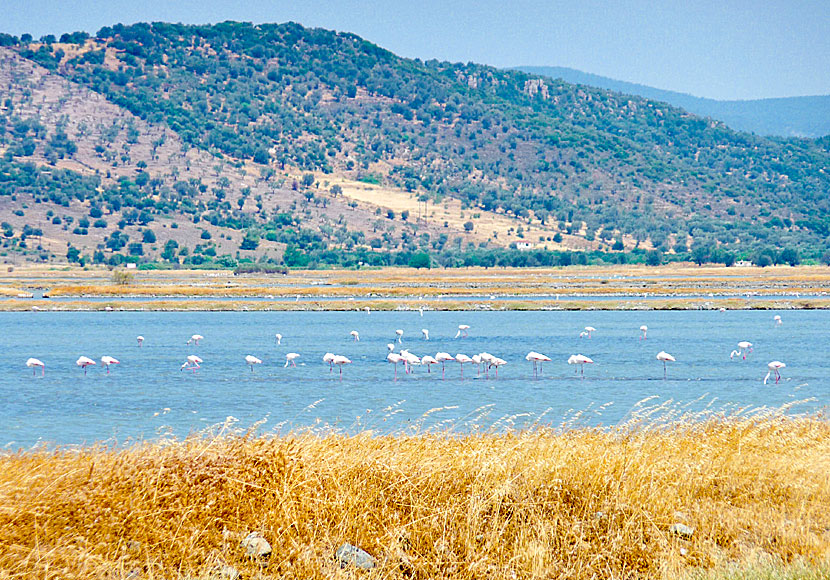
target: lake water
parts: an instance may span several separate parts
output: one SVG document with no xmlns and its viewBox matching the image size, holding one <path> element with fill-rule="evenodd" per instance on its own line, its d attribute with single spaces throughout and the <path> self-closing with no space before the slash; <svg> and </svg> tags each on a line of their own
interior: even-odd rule
<svg viewBox="0 0 830 580">
<path fill-rule="evenodd" d="M 430 428 L 464 431 L 548 424 L 613 425 L 627 419 L 638 402 L 653 396 L 648 405 L 669 404 L 679 412 L 766 406 L 777 407 L 796 402 L 792 413 L 824 410 L 830 394 L 830 351 L 824 347 L 830 334 L 830 313 L 823 311 L 782 311 L 783 325 L 774 325 L 772 311 L 423 312 L 249 312 L 0 312 L 0 447 L 15 449 L 42 443 L 53 445 L 86 444 L 102 441 L 120 444 L 170 433 L 182 437 L 235 417 L 242 428 L 267 418 L 259 432 L 325 425 L 349 432 L 368 429 L 387 433 Z M 438 364 L 429 374 L 424 366 L 408 376 L 385 361 L 389 342 L 420 355 L 444 351 L 471 355 L 485 351 L 509 361 L 496 376 L 478 377 L 474 365 L 465 365 L 463 381 L 458 364 L 448 363 L 444 381 Z M 351 358 L 341 377 L 321 360 L 328 350 Z M 537 379 L 524 356 L 532 349 L 552 357 Z M 582 380 L 565 360 L 575 352 L 594 359 Z M 786 362 L 779 385 L 762 382 L 770 360 Z M 730 361 L 729 352 L 743 339 L 756 345 L 747 359 Z M 677 362 L 669 364 L 667 381 L 655 354 L 662 349 L 676 356 Z M 24 366 L 28 357 L 40 358 L 47 365 L 44 378 Z M 179 371 L 190 353 L 205 360 L 197 372 Z M 83 354 L 99 362 L 86 373 L 74 363 Z M 104 354 L 121 360 L 108 375 L 99 363 Z M 283 367 L 287 352 L 301 353 L 296 369 Z M 264 360 L 252 372 L 243 359 L 248 353 Z M 468 339 L 454 339 L 459 324 L 470 324 Z M 194 332 L 205 336 L 198 346 L 184 344 Z M 588 325 L 598 328 L 591 339 L 577 336 Z M 648 340 L 639 340 L 639 326 L 648 325 Z M 395 329 L 404 329 L 403 344 L 395 342 Z M 420 329 L 429 329 L 431 341 L 423 341 Z M 359 343 L 349 336 L 351 329 L 360 332 Z M 274 333 L 283 334 L 282 345 L 275 345 Z M 137 335 L 145 336 L 144 346 L 137 347 Z"/>
</svg>

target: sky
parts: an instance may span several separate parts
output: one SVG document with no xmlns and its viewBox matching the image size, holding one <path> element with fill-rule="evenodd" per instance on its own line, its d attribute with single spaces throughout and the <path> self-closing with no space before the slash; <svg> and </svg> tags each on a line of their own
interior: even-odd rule
<svg viewBox="0 0 830 580">
<path fill-rule="evenodd" d="M 0 31 L 18 36 L 27 32 L 35 37 L 79 30 L 94 33 L 102 27 L 118 23 L 163 21 L 202 24 L 232 20 L 258 23 L 295 21 L 305 26 L 352 32 L 403 57 L 479 63 L 502 67 L 527 65 L 563 66 L 617 79 L 714 99 L 745 99 L 830 94 L 830 0 L 569 0 L 376 0 L 371 2 L 352 0 L 246 0 L 0 0 Z"/>
</svg>

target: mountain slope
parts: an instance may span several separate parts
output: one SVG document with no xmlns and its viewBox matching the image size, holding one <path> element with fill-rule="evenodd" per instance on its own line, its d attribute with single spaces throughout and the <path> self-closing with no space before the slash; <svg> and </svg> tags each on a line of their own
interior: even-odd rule
<svg viewBox="0 0 830 580">
<path fill-rule="evenodd" d="M 450 252 L 474 245 L 502 246 L 522 239 L 556 248 L 655 247 L 683 252 L 692 244 L 746 251 L 756 248 L 795 246 L 814 256 L 822 253 L 828 231 L 829 141 L 768 139 L 735 132 L 720 124 L 660 103 L 491 67 L 403 59 L 356 36 L 288 24 L 255 26 L 239 22 L 197 27 L 159 23 L 109 27 L 76 44 L 18 45 L 8 51 L 8 62 L 38 64 L 72 88 L 52 90 L 61 114 L 46 116 L 25 84 L 26 74 L 11 72 L 4 81 L 16 96 L 0 114 L 6 164 L 36 163 L 40 168 L 81 161 L 100 183 L 82 199 L 85 208 L 124 205 L 157 220 L 168 214 L 183 217 L 198 230 L 205 222 L 233 233 L 228 248 L 254 237 L 319 255 L 328 248 Z M 105 121 L 84 122 L 62 90 L 82 90 L 104 96 L 124 119 L 114 132 Z M 413 220 L 386 213 L 393 200 L 410 200 Z M 163 134 L 170 152 L 152 150 Z M 422 203 L 426 220 L 412 223 Z"/>
<path fill-rule="evenodd" d="M 719 100 L 696 97 L 691 95 L 613 79 L 565 67 L 523 66 L 516 68 L 529 73 L 626 94 L 639 96 L 652 100 L 664 102 L 701 116 L 720 120 L 733 129 L 763 135 L 816 138 L 830 134 L 830 95 L 744 100 Z"/>
</svg>

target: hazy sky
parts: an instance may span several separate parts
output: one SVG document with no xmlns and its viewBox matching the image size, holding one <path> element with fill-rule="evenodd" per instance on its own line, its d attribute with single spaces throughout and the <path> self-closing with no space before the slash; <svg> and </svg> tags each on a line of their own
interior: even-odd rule
<svg viewBox="0 0 830 580">
<path fill-rule="evenodd" d="M 402 56 L 455 61 L 471 61 L 503 67 L 522 65 L 565 66 L 617 79 L 719 99 L 740 99 L 805 95 L 830 94 L 830 0 L 602 0 L 513 0 L 391 0 L 367 2 L 352 0 L 251 0 L 234 2 L 227 0 L 0 0 L 0 31 L 18 35 L 29 31 L 34 37 L 83 30 L 93 33 L 105 25 L 146 21 L 210 23 L 226 20 L 261 22 L 295 21 L 304 25 L 353 32 Z"/>
</svg>

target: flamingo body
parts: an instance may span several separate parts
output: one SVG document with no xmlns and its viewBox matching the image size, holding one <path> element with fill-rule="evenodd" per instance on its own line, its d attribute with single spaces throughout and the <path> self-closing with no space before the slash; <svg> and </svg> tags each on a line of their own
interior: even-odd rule
<svg viewBox="0 0 830 580">
<path fill-rule="evenodd" d="M 26 366 L 33 369 L 33 375 L 36 374 L 36 370 L 39 366 L 41 369 L 43 377 L 45 374 L 45 364 L 41 360 L 31 357 L 26 362 Z"/>
</svg>

